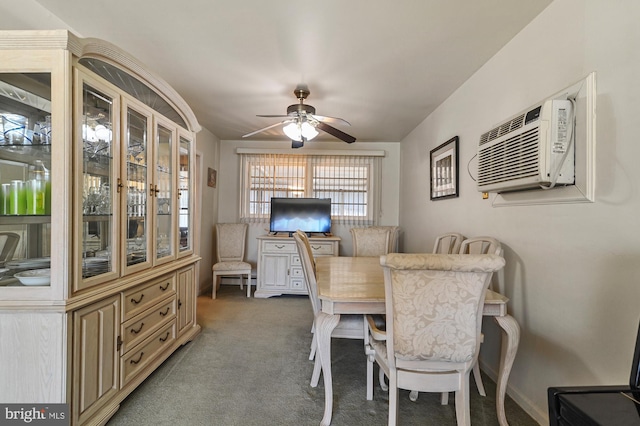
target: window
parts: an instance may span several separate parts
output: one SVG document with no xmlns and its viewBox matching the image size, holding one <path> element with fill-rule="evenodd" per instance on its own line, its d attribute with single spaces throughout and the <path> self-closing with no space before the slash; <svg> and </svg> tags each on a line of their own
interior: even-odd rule
<svg viewBox="0 0 640 426">
<path fill-rule="evenodd" d="M 380 185 L 378 183 L 383 152 L 374 151 L 367 155 L 346 155 L 341 153 L 334 155 L 304 155 L 282 154 L 241 153 L 241 220 L 245 222 L 266 222 L 269 218 L 271 197 L 299 197 L 330 198 L 332 202 L 332 222 L 353 225 L 371 225 L 377 223 Z"/>
</svg>

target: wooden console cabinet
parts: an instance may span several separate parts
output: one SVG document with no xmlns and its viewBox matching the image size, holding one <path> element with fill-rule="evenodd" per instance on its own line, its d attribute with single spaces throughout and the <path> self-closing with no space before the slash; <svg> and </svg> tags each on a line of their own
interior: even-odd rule
<svg viewBox="0 0 640 426">
<path fill-rule="evenodd" d="M 300 259 L 297 252 L 296 244 L 292 237 L 273 235 L 263 235 L 258 238 L 257 288 L 254 297 L 263 298 L 285 294 L 297 294 L 306 295 L 307 293 Z M 322 256 L 338 256 L 340 237 L 310 237 L 309 241 L 315 257 Z"/>
</svg>

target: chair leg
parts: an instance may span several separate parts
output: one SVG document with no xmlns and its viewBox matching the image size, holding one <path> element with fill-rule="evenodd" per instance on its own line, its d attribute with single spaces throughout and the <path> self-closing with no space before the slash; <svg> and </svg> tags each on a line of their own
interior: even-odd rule
<svg viewBox="0 0 640 426">
<path fill-rule="evenodd" d="M 381 369 L 379 371 L 379 380 L 380 386 L 383 391 L 388 391 L 389 389 L 388 385 L 385 382 L 385 376 L 384 371 L 385 370 Z"/>
<path fill-rule="evenodd" d="M 309 360 L 314 360 L 316 352 L 317 347 L 316 346 L 317 344 L 314 338 L 312 338 L 312 342 L 310 351 Z"/>
<path fill-rule="evenodd" d="M 469 383 L 469 374 L 467 373 L 461 377 L 460 389 L 455 392 L 455 403 L 457 426 L 471 426 L 470 413 L 470 406 Z"/>
<path fill-rule="evenodd" d="M 472 369 L 474 378 L 478 391 L 481 396 L 486 396 L 486 392 L 483 383 L 480 370 L 479 367 L 477 360 Z"/>
<path fill-rule="evenodd" d="M 441 395 L 441 405 L 448 405 L 449 395 L 449 393 L 447 392 L 442 392 Z"/>
<path fill-rule="evenodd" d="M 216 299 L 217 285 L 218 277 L 214 271 L 213 278 L 213 280 L 212 299 Z"/>
<path fill-rule="evenodd" d="M 316 354 L 314 362 L 314 367 L 313 371 L 310 386 L 316 388 L 319 382 L 320 375 L 322 368 L 320 357 L 316 352 Z M 313 336 L 314 342 L 316 339 L 318 334 L 314 334 Z M 317 341 L 316 343 L 316 349 L 317 347 Z"/>
<path fill-rule="evenodd" d="M 247 297 L 250 298 L 251 296 L 251 276 L 249 273 L 247 276 Z"/>
<path fill-rule="evenodd" d="M 389 381 L 389 409 L 388 426 L 393 426 L 397 425 L 398 421 L 398 405 L 399 393 L 396 380 L 392 373 L 390 374 Z"/>
</svg>

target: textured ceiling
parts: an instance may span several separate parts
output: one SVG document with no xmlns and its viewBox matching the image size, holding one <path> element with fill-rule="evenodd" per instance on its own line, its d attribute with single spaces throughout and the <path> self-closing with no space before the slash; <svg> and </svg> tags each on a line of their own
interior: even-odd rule
<svg viewBox="0 0 640 426">
<path fill-rule="evenodd" d="M 551 0 L 393 0 L 329 0 L 316 2 L 283 0 L 109 0 L 35 0 L 71 27 L 79 36 L 102 38 L 129 52 L 173 86 L 192 107 L 201 125 L 223 140 L 240 140 L 242 135 L 277 122 L 275 118 L 259 118 L 256 114 L 284 114 L 288 105 L 297 103 L 293 91 L 297 84 L 307 84 L 311 92 L 306 102 L 316 108 L 317 114 L 345 118 L 352 126 L 335 126 L 362 141 L 400 141 L 516 34 L 549 4 Z M 277 127 L 250 139 L 288 140 Z M 319 139 L 337 140 L 324 133 Z"/>
</svg>

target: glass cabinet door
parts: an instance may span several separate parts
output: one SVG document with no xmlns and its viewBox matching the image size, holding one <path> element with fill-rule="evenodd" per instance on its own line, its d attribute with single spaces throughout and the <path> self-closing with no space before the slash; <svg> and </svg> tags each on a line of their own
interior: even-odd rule
<svg viewBox="0 0 640 426">
<path fill-rule="evenodd" d="M 125 180 L 123 187 L 124 195 L 123 195 L 125 211 L 123 215 L 126 221 L 123 225 L 126 234 L 123 239 L 126 243 L 124 264 L 126 273 L 150 267 L 151 261 L 149 248 L 151 239 L 150 234 L 149 206 L 150 194 L 149 175 L 150 171 L 149 167 L 150 154 L 149 145 L 152 117 L 147 113 L 143 113 L 144 109 L 135 109 L 128 105 L 123 108 L 126 112 L 124 119 L 124 162 L 125 168 L 124 172 Z"/>
<path fill-rule="evenodd" d="M 117 109 L 115 104 L 116 94 L 112 95 L 84 81 L 82 85 L 81 114 L 79 118 L 82 135 L 82 215 L 83 219 L 81 234 L 81 274 L 83 281 L 82 288 L 87 287 L 111 278 L 117 273 L 114 255 L 117 251 L 117 238 L 115 220 L 117 184 L 114 180 L 114 171 L 116 171 L 114 133 L 114 120 Z"/>
<path fill-rule="evenodd" d="M 173 151 L 174 147 L 175 131 L 166 126 L 159 124 L 156 130 L 155 163 L 155 182 L 154 186 L 156 221 L 155 249 L 156 263 L 160 263 L 171 260 L 174 256 L 174 230 L 176 228 L 173 222 L 174 216 L 173 212 L 174 204 L 174 188 L 173 184 L 174 170 L 174 158 Z"/>
<path fill-rule="evenodd" d="M 193 238 L 192 232 L 193 196 L 191 189 L 191 172 L 192 166 L 191 162 L 192 148 L 191 141 L 180 135 L 179 158 L 178 197 L 179 202 L 178 223 L 179 240 L 178 244 L 179 256 L 193 250 L 192 240 Z"/>
<path fill-rule="evenodd" d="M 51 181 L 59 178 L 51 175 L 52 145 L 60 142 L 51 139 L 51 73 L 0 73 L 0 286 L 50 286 L 51 280 L 50 272 L 52 243 L 51 198 Z"/>
</svg>

